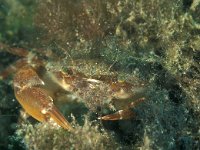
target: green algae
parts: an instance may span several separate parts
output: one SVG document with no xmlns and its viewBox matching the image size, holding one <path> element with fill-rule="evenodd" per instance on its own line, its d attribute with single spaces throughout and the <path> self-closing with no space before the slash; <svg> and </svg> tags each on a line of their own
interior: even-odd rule
<svg viewBox="0 0 200 150">
<path fill-rule="evenodd" d="M 156 0 L 144 1 L 146 0 L 128 0 L 124 1 L 120 0 L 116 1 L 112 0 L 83 0 L 79 1 L 51 0 L 36 0 L 38 2 L 18 0 L 14 2 L 11 0 L 0 3 L 0 41 L 13 45 L 24 47 L 37 53 L 38 55 L 47 53 L 49 64 L 55 66 L 55 61 L 60 68 L 64 68 L 72 67 L 85 74 L 89 77 L 95 75 L 107 75 L 114 79 L 113 72 L 117 75 L 119 80 L 126 80 L 133 83 L 142 80 L 148 83 L 148 91 L 145 95 L 147 101 L 132 110 L 138 115 L 134 119 L 125 121 L 105 122 L 96 121 L 94 125 L 92 122 L 97 119 L 96 113 L 100 114 L 98 110 L 93 113 L 85 111 L 84 103 L 80 105 L 80 109 L 91 119 L 85 119 L 79 112 L 73 111 L 74 116 L 86 123 L 82 126 L 75 123 L 76 132 L 72 133 L 43 124 L 30 121 L 32 124 L 27 123 L 27 120 L 19 124 L 16 134 L 11 137 L 10 144 L 11 149 L 16 141 L 22 141 L 27 149 L 44 149 L 48 143 L 52 142 L 51 149 L 62 149 L 68 147 L 75 149 L 95 149 L 94 144 L 100 149 L 165 149 L 198 149 L 200 146 L 200 135 L 199 131 L 200 121 L 200 88 L 200 60 L 200 21 L 198 16 L 200 15 L 200 4 L 198 0 L 191 1 L 181 0 L 160 1 Z M 5 93 L 1 93 L 3 99 L 0 100 L 2 113 L 4 108 L 9 114 L 9 109 L 17 106 L 17 104 L 7 106 L 6 102 L 10 104 L 10 100 L 14 98 L 11 89 Z M 1 49 L 1 70 L 11 64 L 11 58 L 16 57 L 9 54 L 4 54 Z M 60 108 L 67 116 L 71 115 L 69 110 L 63 110 L 70 107 L 77 108 L 77 102 L 70 104 L 63 104 L 67 106 Z M 8 124 L 17 123 L 16 118 L 12 121 L 4 119 L 2 121 Z M 10 86 L 11 79 L 2 82 L 7 82 L 7 85 L 1 84 L 2 90 L 6 86 Z M 80 148 L 80 140 L 84 146 Z M 41 50 L 33 50 L 38 48 L 44 48 Z M 3 130 L 9 131 L 9 129 L 4 129 L 2 125 Z M 102 110 L 107 113 L 109 110 Z M 91 99 L 95 96 L 91 94 Z M 3 133 L 7 136 L 11 134 Z M 100 90 L 105 87 L 99 87 Z"/>
</svg>

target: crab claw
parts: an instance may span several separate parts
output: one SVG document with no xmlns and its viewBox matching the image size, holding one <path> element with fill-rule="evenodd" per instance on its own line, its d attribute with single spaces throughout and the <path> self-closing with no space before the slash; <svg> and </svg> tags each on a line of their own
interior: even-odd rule
<svg viewBox="0 0 200 150">
<path fill-rule="evenodd" d="M 128 109 L 124 110 L 120 110 L 117 112 L 113 114 L 107 115 L 99 118 L 99 119 L 104 120 L 124 120 L 132 118 L 136 115 L 135 114 L 132 110 Z"/>
<path fill-rule="evenodd" d="M 44 83 L 39 77 L 33 68 L 29 66 L 23 68 L 18 71 L 14 78 L 14 87 L 15 95 L 17 99 L 27 113 L 37 120 L 41 122 L 53 120 L 55 122 L 60 126 L 66 129 L 71 131 L 73 129 L 70 124 L 60 112 L 53 103 L 53 99 L 49 96 L 48 91 L 47 91 L 42 87 L 44 87 Z"/>
<path fill-rule="evenodd" d="M 106 115 L 104 116 L 99 118 L 99 119 L 104 120 L 124 120 L 129 119 L 135 117 L 135 113 L 130 109 L 137 106 L 137 105 L 145 100 L 145 98 L 141 98 L 129 104 L 129 106 L 123 110 L 119 110 L 118 112 L 108 115 Z"/>
</svg>

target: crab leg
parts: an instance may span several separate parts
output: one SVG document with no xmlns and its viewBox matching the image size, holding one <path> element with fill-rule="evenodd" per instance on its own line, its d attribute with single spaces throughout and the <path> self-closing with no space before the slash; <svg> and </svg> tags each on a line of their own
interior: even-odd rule
<svg viewBox="0 0 200 150">
<path fill-rule="evenodd" d="M 24 64 L 27 64 L 27 60 L 25 59 L 21 59 L 19 60 L 14 64 L 11 65 L 1 72 L 0 73 L 0 79 L 4 79 L 8 77 L 8 75 L 12 73 L 18 71 L 16 70 L 24 66 Z"/>
<path fill-rule="evenodd" d="M 4 79 L 8 77 L 9 74 L 16 72 L 16 71 L 24 66 L 27 66 L 31 61 L 31 63 L 39 66 L 43 66 L 44 64 L 44 62 L 39 59 L 32 53 L 22 48 L 14 48 L 0 42 L 0 51 L 3 50 L 14 55 L 22 57 L 22 58 L 18 60 L 18 61 L 11 65 L 1 72 L 0 73 L 0 79 Z"/>
<path fill-rule="evenodd" d="M 73 130 L 73 129 L 70 124 L 60 112 L 53 103 L 53 99 L 49 96 L 48 91 L 47 91 L 42 87 L 44 87 L 44 83 L 39 77 L 32 67 L 28 66 L 26 66 L 18 71 L 14 79 L 14 87 L 15 95 L 20 104 L 21 104 L 27 113 L 36 119 L 41 122 L 53 120 L 55 122 L 59 125 L 68 130 Z"/>
<path fill-rule="evenodd" d="M 10 53 L 18 56 L 25 57 L 27 56 L 29 52 L 26 50 L 22 48 L 17 48 L 11 47 L 5 44 L 1 43 L 0 44 L 0 50 L 4 50 Z"/>
</svg>

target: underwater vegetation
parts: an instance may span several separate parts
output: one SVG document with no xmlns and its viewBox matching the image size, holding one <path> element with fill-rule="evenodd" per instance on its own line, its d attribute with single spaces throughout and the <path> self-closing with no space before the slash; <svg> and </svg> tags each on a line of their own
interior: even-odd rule
<svg viewBox="0 0 200 150">
<path fill-rule="evenodd" d="M 82 89 L 77 90 L 70 95 L 65 94 L 59 99 L 55 100 L 55 105 L 72 125 L 74 132 L 70 132 L 60 127 L 47 123 L 41 123 L 26 115 L 14 95 L 13 84 L 14 73 L 8 74 L 6 78 L 1 77 L 0 82 L 0 149 L 100 149 L 200 149 L 200 143 L 200 20 L 200 0 L 194 0 L 119 0 L 35 0 L 0 0 L 0 75 L 8 67 L 15 64 L 21 58 L 10 51 L 14 49 L 22 49 L 28 51 L 31 55 L 26 56 L 30 61 L 33 56 L 43 60 L 46 68 L 57 71 L 61 69 L 67 71 L 71 68 L 86 78 L 94 78 L 108 83 L 108 81 L 127 82 L 135 86 L 136 91 L 141 88 L 140 83 L 147 88 L 143 94 L 145 100 L 131 110 L 136 116 L 127 120 L 102 120 L 97 118 L 116 112 L 116 108 L 108 106 L 107 101 L 110 96 L 107 91 L 109 84 L 100 84 L 95 92 Z M 130 99 L 131 102 L 138 99 Z M 121 104 L 117 102 L 116 107 Z"/>
</svg>

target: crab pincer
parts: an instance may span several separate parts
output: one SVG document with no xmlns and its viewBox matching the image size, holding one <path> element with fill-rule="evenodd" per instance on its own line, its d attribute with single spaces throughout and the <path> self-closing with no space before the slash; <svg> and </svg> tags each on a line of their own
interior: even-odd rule
<svg viewBox="0 0 200 150">
<path fill-rule="evenodd" d="M 132 109 L 145 100 L 144 96 L 143 98 L 138 99 L 135 101 L 130 103 L 127 107 L 112 114 L 106 115 L 102 117 L 101 117 L 98 119 L 105 120 L 123 120 L 130 119 L 136 116 L 136 115 L 133 111 Z"/>
<path fill-rule="evenodd" d="M 52 120 L 60 126 L 68 130 L 72 131 L 73 129 L 70 124 L 55 106 L 52 98 L 44 87 L 45 84 L 41 78 L 40 80 L 40 78 L 32 66 L 26 66 L 22 68 L 15 74 L 13 85 L 14 83 L 14 89 L 15 95 L 17 99 L 27 113 L 37 120 L 41 122 L 47 121 L 51 121 Z"/>
</svg>

